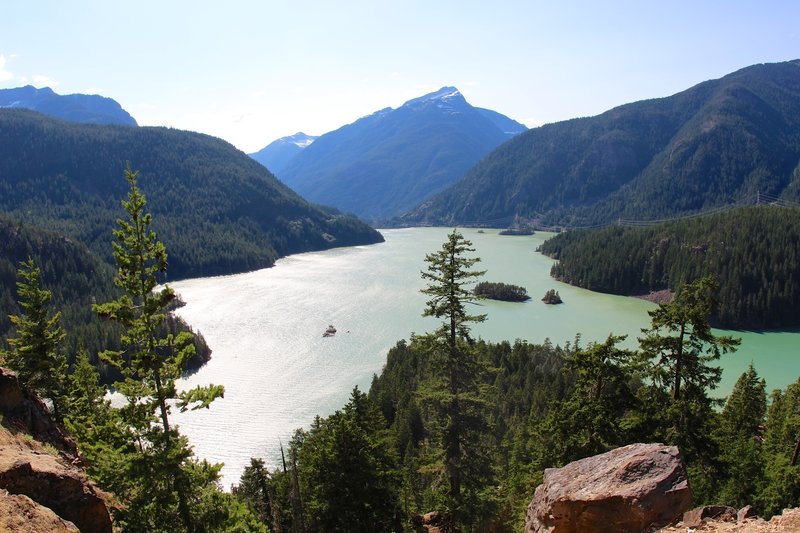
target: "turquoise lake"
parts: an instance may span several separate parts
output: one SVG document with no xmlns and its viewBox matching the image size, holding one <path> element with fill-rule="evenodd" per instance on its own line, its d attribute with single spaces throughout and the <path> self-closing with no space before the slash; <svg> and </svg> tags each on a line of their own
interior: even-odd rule
<svg viewBox="0 0 800 533">
<path fill-rule="evenodd" d="M 175 415 L 183 433 L 187 434 L 199 457 L 223 463 L 223 485 L 235 483 L 252 456 L 261 457 L 274 465 L 280 453 L 279 442 L 287 443 L 296 428 L 307 426 L 316 415 L 324 416 L 343 406 L 355 385 L 366 392 L 373 375 L 380 372 L 388 350 L 400 339 L 436 328 L 438 321 L 421 316 L 425 301 L 420 271 L 426 269 L 425 254 L 439 250 L 450 228 L 384 229 L 385 243 L 302 254 L 282 259 L 273 268 L 232 276 L 193 279 L 170 283 L 187 303 L 178 313 L 203 335 L 213 351 L 212 360 L 197 373 L 181 381 L 182 388 L 209 383 L 225 384 L 226 395 L 207 410 Z M 524 339 L 538 344 L 548 338 L 555 344 L 571 343 L 580 332 L 581 344 L 603 340 L 611 333 L 628 335 L 627 345 L 634 348 L 641 329 L 649 324 L 648 310 L 656 306 L 641 299 L 600 294 L 559 283 L 548 276 L 552 260 L 534 251 L 550 234 L 540 233 L 530 236 L 499 236 L 496 230 L 465 229 L 460 231 L 473 242 L 485 280 L 511 283 L 526 287 L 533 300 L 523 303 L 484 301 L 476 312 L 488 314 L 487 321 L 472 328 L 475 335 L 490 341 Z M 724 397 L 751 361 L 770 389 L 783 388 L 800 377 L 800 358 L 794 353 L 800 342 L 800 332 L 718 332 L 742 337 L 741 347 L 735 354 L 722 356 L 723 382 L 714 394 Z M 550 288 L 558 290 L 565 304 L 552 306 L 539 301 Z M 335 336 L 324 338 L 322 334 L 330 323 L 338 329 Z"/>
</svg>

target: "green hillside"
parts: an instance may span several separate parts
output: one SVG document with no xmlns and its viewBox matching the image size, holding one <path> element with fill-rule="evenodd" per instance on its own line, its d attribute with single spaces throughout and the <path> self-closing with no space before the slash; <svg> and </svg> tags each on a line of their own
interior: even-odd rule
<svg viewBox="0 0 800 533">
<path fill-rule="evenodd" d="M 127 164 L 140 172 L 139 185 L 147 197 L 156 221 L 155 227 L 170 253 L 170 276 L 178 278 L 233 273 L 270 266 L 277 257 L 292 253 L 382 241 L 381 235 L 353 217 L 309 204 L 273 177 L 265 168 L 223 140 L 196 133 L 164 128 L 84 125 L 64 122 L 25 110 L 0 109 L 0 210 L 24 222 L 68 236 L 86 244 L 93 252 L 110 259 L 111 228 L 122 213 L 120 203 L 128 189 L 122 173 Z"/>
<path fill-rule="evenodd" d="M 120 349 L 119 337 L 120 333 L 118 325 L 102 319 L 92 311 L 91 304 L 111 299 L 119 295 L 113 281 L 114 269 L 84 245 L 64 236 L 41 230 L 0 215 L 0 322 L 0 348 L 13 332 L 8 314 L 20 314 L 16 286 L 19 263 L 31 257 L 41 270 L 42 286 L 53 294 L 50 306 L 52 312 L 61 311 L 61 324 L 67 333 L 63 349 L 71 363 L 81 346 L 91 354 L 96 354 L 105 349 Z M 210 351 L 201 336 L 196 336 L 195 343 L 197 354 L 191 363 L 191 368 L 197 368 L 210 358 Z M 167 325 L 174 330 L 183 330 L 189 327 L 179 319 L 170 318 Z M 107 381 L 112 378 L 108 368 L 98 364 Z"/>
<path fill-rule="evenodd" d="M 716 80 L 708 81 L 672 96 L 626 104 L 595 117 L 573 119 L 532 129 L 503 144 L 478 163 L 461 180 L 396 222 L 400 224 L 506 224 L 518 217 L 543 224 L 581 226 L 613 221 L 620 217 L 646 220 L 696 212 L 736 202 L 759 192 L 794 200 L 800 199 L 800 59 L 789 62 L 751 66 Z"/>
<path fill-rule="evenodd" d="M 719 285 L 719 305 L 714 321 L 722 327 L 756 329 L 800 326 L 800 271 L 798 267 L 800 248 L 800 209 L 787 207 L 763 206 L 740 209 L 711 216 L 680 221 L 647 227 L 611 227 L 563 232 L 540 246 L 540 251 L 560 261 L 552 269 L 552 275 L 560 280 L 595 291 L 626 295 L 634 295 L 663 290 L 679 291 L 684 283 L 709 275 L 715 276 Z"/>
</svg>

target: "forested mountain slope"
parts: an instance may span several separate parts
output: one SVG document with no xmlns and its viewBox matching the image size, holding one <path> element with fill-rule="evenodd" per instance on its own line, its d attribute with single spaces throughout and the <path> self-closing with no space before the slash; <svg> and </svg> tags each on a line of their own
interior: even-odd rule
<svg viewBox="0 0 800 533">
<path fill-rule="evenodd" d="M 608 227 L 600 229 L 572 230 L 560 234 L 542 244 L 540 251 L 560 261 L 552 267 L 552 275 L 561 280 L 587 289 L 615 294 L 634 295 L 663 290 L 678 291 L 683 284 L 708 275 L 714 276 L 719 285 L 719 304 L 713 322 L 723 327 L 753 329 L 800 326 L 800 272 L 798 265 L 800 250 L 800 208 L 763 206 L 739 209 L 711 216 L 646 227 Z"/>
<path fill-rule="evenodd" d="M 84 245 L 69 238 L 24 224 L 0 214 L 0 323 L 0 349 L 4 346 L 6 339 L 15 333 L 8 315 L 23 313 L 17 304 L 18 298 L 16 284 L 19 278 L 17 273 L 20 263 L 32 258 L 41 271 L 41 286 L 53 294 L 49 306 L 51 313 L 62 312 L 60 324 L 68 334 L 62 349 L 71 363 L 81 347 L 92 355 L 107 349 L 120 349 L 118 325 L 99 317 L 92 309 L 92 304 L 117 297 L 118 290 L 113 281 L 115 272 L 111 266 Z M 209 359 L 211 353 L 201 335 L 197 335 L 195 339 L 196 355 L 190 364 L 191 368 L 197 368 Z M 169 317 L 167 327 L 176 330 L 186 330 L 190 328 L 180 319 Z M 104 379 L 109 380 L 113 377 L 108 367 L 98 364 Z"/>
<path fill-rule="evenodd" d="M 387 219 L 413 207 L 432 194 L 452 184 L 484 155 L 513 136 L 525 130 L 525 126 L 495 112 L 472 107 L 455 87 L 446 87 L 435 92 L 409 101 L 397 109 L 384 109 L 320 137 L 290 160 L 277 176 L 305 198 L 339 208 L 370 220 Z"/>
<path fill-rule="evenodd" d="M 579 118 L 535 128 L 503 144 L 473 167 L 463 179 L 397 221 L 401 224 L 502 224 L 519 217 L 547 224 L 579 226 L 612 221 L 618 218 L 651 219 L 695 212 L 728 204 L 759 192 L 794 200 L 800 199 L 800 60 L 751 66 L 715 80 L 705 82 L 672 96 L 626 104 L 595 117 Z"/>
<path fill-rule="evenodd" d="M 354 218 L 310 204 L 278 181 L 262 166 L 223 140 L 196 133 L 164 128 L 85 125 L 60 121 L 26 110 L 0 109 L 0 210 L 24 222 L 68 236 L 82 242 L 101 257 L 111 259 L 111 231 L 122 212 L 120 202 L 129 191 L 123 173 L 127 164 L 141 173 L 139 184 L 155 217 L 154 226 L 170 254 L 170 277 L 190 277 L 238 272 L 270 266 L 277 257 L 291 253 L 382 241 L 381 234 Z"/>
</svg>

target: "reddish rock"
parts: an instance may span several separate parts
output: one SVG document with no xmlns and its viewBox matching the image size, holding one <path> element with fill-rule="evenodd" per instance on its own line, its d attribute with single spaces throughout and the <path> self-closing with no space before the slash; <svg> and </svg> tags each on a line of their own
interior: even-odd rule
<svg viewBox="0 0 800 533">
<path fill-rule="evenodd" d="M 73 524 L 60 518 L 51 510 L 38 504 L 26 496 L 22 495 L 13 495 L 4 490 L 0 489 L 0 531 L 22 533 L 79 533 L 79 529 Z"/>
<path fill-rule="evenodd" d="M 690 533 L 694 531 L 706 533 L 800 533 L 800 509 L 785 509 L 781 515 L 773 516 L 769 521 L 756 517 L 751 517 L 737 523 L 726 521 L 720 521 L 712 519 L 703 522 L 702 526 L 696 529 L 688 527 L 682 523 L 658 530 L 658 533 Z"/>
<path fill-rule="evenodd" d="M 35 453 L 31 450 L 15 450 L 0 446 L 0 486 L 12 494 L 24 495 L 55 512 L 60 517 L 73 523 L 82 531 L 108 532 L 112 531 L 110 514 L 104 500 L 79 469 L 65 465 L 57 458 L 48 454 Z"/>
<path fill-rule="evenodd" d="M 755 511 L 751 505 L 747 505 L 741 509 L 737 512 L 737 522 L 741 522 L 745 520 L 757 517 Z"/>
<path fill-rule="evenodd" d="M 113 531 L 110 514 L 103 495 L 88 479 L 82 469 L 77 466 L 80 462 L 75 443 L 51 417 L 43 403 L 20 388 L 15 374 L 9 370 L 0 368 L 0 414 L 2 418 L 0 429 L 0 489 L 5 489 L 11 496 L 25 496 L 40 506 L 47 508 L 64 520 L 72 523 L 82 531 L 104 533 Z M 6 521 L 16 520 L 15 516 L 9 516 Z M 25 502 L 19 498 L 15 502 Z"/>
<path fill-rule="evenodd" d="M 708 505 L 693 509 L 684 513 L 682 521 L 685 527 L 696 528 L 701 526 L 704 522 L 709 520 L 724 521 L 736 521 L 737 513 L 736 509 L 731 507 L 714 505 Z"/>
<path fill-rule="evenodd" d="M 691 504 L 691 495 L 684 465 L 677 447 L 660 444 L 632 444 L 609 452 L 570 463 L 562 468 L 545 470 L 543 482 L 537 489 L 528 509 L 525 531 L 529 533 L 638 532 L 666 525 L 681 517 Z"/>
<path fill-rule="evenodd" d="M 20 386 L 16 373 L 9 369 L 0 367 L 0 412 L 3 416 L 3 425 L 14 433 L 23 433 L 29 435 L 38 441 L 54 446 L 64 458 L 76 464 L 82 461 L 74 441 L 50 415 L 47 408 L 42 400 L 35 396 L 24 391 Z"/>
</svg>

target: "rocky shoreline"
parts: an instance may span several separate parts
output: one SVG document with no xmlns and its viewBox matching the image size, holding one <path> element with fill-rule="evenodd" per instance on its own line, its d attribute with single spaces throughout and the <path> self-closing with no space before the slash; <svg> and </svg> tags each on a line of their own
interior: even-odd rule
<svg viewBox="0 0 800 533">
<path fill-rule="evenodd" d="M 649 293 L 637 295 L 632 296 L 634 297 L 648 301 L 657 304 L 667 304 L 671 302 L 674 297 L 675 293 L 667 288 L 663 290 L 655 291 L 650 291 Z"/>
</svg>

